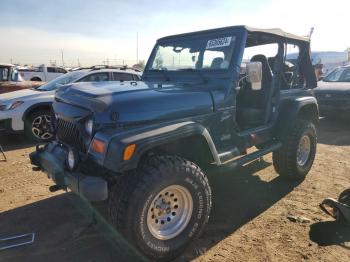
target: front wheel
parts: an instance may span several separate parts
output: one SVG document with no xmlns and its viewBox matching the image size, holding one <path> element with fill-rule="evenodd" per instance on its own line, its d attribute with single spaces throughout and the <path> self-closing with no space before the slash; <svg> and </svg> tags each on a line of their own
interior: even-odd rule
<svg viewBox="0 0 350 262">
<path fill-rule="evenodd" d="M 37 110 L 30 114 L 25 121 L 25 132 L 28 138 L 32 140 L 32 141 L 41 142 L 46 142 L 50 141 L 53 137 L 53 133 L 52 114 L 50 110 L 46 110 L 42 109 L 44 110 Z"/>
<path fill-rule="evenodd" d="M 155 156 L 132 174 L 125 174 L 121 182 L 111 190 L 109 205 L 109 214 L 111 221 L 117 229 L 147 257 L 153 260 L 171 260 L 180 254 L 195 237 L 199 236 L 208 220 L 211 207 L 211 190 L 207 179 L 199 167 L 191 162 L 175 156 Z"/>
<path fill-rule="evenodd" d="M 315 125 L 311 121 L 299 119 L 295 125 L 283 140 L 283 146 L 277 151 L 273 153 L 273 162 L 275 170 L 282 176 L 289 179 L 298 180 L 304 179 L 310 170 L 314 161 L 316 152 L 317 141 L 317 137 Z"/>
</svg>

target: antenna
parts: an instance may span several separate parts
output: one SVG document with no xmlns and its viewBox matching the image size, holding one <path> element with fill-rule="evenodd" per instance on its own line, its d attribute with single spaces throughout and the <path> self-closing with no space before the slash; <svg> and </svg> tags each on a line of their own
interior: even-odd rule
<svg viewBox="0 0 350 262">
<path fill-rule="evenodd" d="M 308 37 L 310 41 L 312 36 L 312 35 L 314 31 L 314 27 L 311 27 Z"/>
</svg>

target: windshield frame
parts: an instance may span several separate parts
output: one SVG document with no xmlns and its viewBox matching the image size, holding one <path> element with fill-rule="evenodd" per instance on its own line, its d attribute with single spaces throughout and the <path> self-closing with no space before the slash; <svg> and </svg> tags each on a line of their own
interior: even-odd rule
<svg viewBox="0 0 350 262">
<path fill-rule="evenodd" d="M 174 76 L 186 74 L 193 74 L 193 72 L 199 72 L 205 74 L 213 74 L 226 75 L 233 72 L 234 67 L 240 68 L 240 61 L 242 57 L 245 44 L 245 39 L 247 34 L 245 30 L 237 28 L 238 29 L 222 30 L 217 30 L 210 32 L 200 32 L 190 33 L 185 35 L 173 36 L 159 39 L 154 46 L 145 68 L 143 76 L 145 77 L 150 76 L 164 76 L 165 73 L 170 76 Z M 231 36 L 235 37 L 234 47 L 232 52 L 230 62 L 228 67 L 223 69 L 212 69 L 212 68 L 208 70 L 204 69 L 196 70 L 198 69 L 184 70 L 164 70 L 152 69 L 153 62 L 156 56 L 157 52 L 157 47 L 160 45 L 164 45 L 178 42 L 186 40 L 190 41 L 193 40 L 206 38 L 211 39 L 220 38 L 224 36 Z"/>
</svg>

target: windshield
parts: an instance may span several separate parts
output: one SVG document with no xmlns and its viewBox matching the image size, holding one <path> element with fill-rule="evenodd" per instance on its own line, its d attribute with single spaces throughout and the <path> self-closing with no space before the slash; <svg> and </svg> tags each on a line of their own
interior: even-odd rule
<svg viewBox="0 0 350 262">
<path fill-rule="evenodd" d="M 37 88 L 37 90 L 44 91 L 50 91 L 54 90 L 63 85 L 68 84 L 74 82 L 83 76 L 86 73 L 83 71 L 77 71 L 73 72 L 67 73 L 59 77 L 58 77 L 51 81 Z"/>
<path fill-rule="evenodd" d="M 339 67 L 341 68 L 337 68 L 332 71 L 325 77 L 323 81 L 328 82 L 350 82 L 350 67 Z"/>
<path fill-rule="evenodd" d="M 227 69 L 230 64 L 234 48 L 235 40 L 236 38 L 228 33 L 224 34 L 226 35 L 204 36 L 193 39 L 183 39 L 179 40 L 175 38 L 173 42 L 169 42 L 157 44 L 155 51 L 155 55 L 153 55 L 153 59 L 149 64 L 149 70 L 160 70 L 179 71 L 188 69 L 199 70 L 220 70 Z"/>
</svg>

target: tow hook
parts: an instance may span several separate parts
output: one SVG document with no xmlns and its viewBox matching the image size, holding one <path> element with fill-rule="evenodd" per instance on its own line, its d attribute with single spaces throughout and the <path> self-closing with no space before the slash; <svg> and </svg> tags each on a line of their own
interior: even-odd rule
<svg viewBox="0 0 350 262">
<path fill-rule="evenodd" d="M 47 146 L 47 144 L 37 144 L 36 146 L 36 150 L 37 152 L 41 152 L 45 150 Z"/>
</svg>

